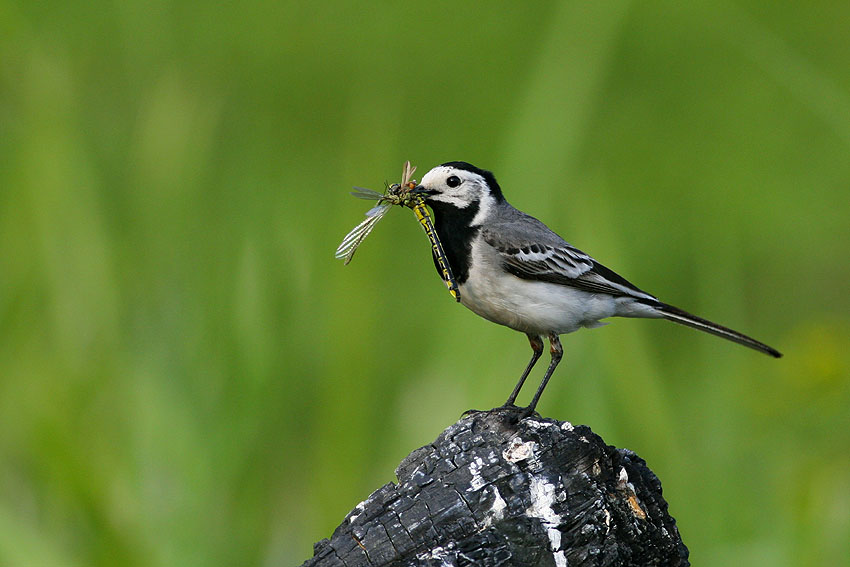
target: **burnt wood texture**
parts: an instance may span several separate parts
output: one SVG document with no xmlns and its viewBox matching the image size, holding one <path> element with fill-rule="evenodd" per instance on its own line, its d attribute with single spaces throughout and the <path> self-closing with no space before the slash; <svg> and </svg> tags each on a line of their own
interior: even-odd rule
<svg viewBox="0 0 850 567">
<path fill-rule="evenodd" d="M 383 486 L 354 508 L 330 537 L 315 544 L 313 557 L 303 567 L 406 566 L 629 566 L 688 566 L 688 552 L 663 499 L 660 481 L 641 458 L 630 451 L 609 446 L 588 428 L 537 416 L 519 420 L 518 410 L 499 409 L 488 412 L 475 412 L 449 427 L 431 444 L 414 451 L 395 469 L 399 482 Z"/>
</svg>

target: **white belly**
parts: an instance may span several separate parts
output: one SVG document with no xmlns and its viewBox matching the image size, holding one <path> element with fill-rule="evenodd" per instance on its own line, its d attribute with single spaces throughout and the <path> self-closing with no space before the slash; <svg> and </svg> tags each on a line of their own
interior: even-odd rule
<svg viewBox="0 0 850 567">
<path fill-rule="evenodd" d="M 637 316 L 653 316 L 632 311 L 644 311 L 645 307 L 634 303 L 634 299 L 584 291 L 571 287 L 550 283 L 525 280 L 503 271 L 499 264 L 501 260 L 495 251 L 485 245 L 473 247 L 474 252 L 468 280 L 459 286 L 462 304 L 486 319 L 522 332 L 540 335 L 570 333 L 582 327 L 593 327 L 601 325 L 600 320 L 614 315 Z"/>
<path fill-rule="evenodd" d="M 508 274 L 503 277 L 485 280 L 472 276 L 460 287 L 461 303 L 483 318 L 522 332 L 543 335 L 550 333 L 563 334 L 575 331 L 582 327 L 591 327 L 599 325 L 599 320 L 614 315 L 616 309 L 614 297 L 594 294 L 550 283 L 522 280 Z"/>
</svg>

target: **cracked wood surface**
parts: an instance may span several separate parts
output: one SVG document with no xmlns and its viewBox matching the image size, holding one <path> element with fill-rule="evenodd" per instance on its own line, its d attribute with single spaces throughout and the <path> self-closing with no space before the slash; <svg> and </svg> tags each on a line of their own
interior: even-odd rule
<svg viewBox="0 0 850 567">
<path fill-rule="evenodd" d="M 587 427 L 533 416 L 517 423 L 517 411 L 501 409 L 470 414 L 449 427 L 431 444 L 414 451 L 395 469 L 399 482 L 381 487 L 351 511 L 331 537 L 314 544 L 314 556 L 303 567 L 495 565 L 499 566 L 541 566 L 688 565 L 688 552 L 662 497 L 660 481 L 634 452 L 609 446 Z"/>
</svg>

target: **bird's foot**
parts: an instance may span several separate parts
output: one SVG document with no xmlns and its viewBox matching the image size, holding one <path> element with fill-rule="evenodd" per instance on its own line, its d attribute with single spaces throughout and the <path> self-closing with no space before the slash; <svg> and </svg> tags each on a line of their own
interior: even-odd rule
<svg viewBox="0 0 850 567">
<path fill-rule="evenodd" d="M 527 407 L 520 407 L 510 402 L 489 411 L 494 412 L 498 412 L 504 414 L 511 423 L 516 423 L 532 415 L 540 416 L 536 413 L 533 408 Z"/>
<path fill-rule="evenodd" d="M 486 413 L 486 411 L 484 410 L 470 409 L 465 411 L 461 414 L 461 418 L 468 417 L 468 416 L 480 413 Z"/>
<path fill-rule="evenodd" d="M 495 412 L 508 413 L 515 413 L 519 412 L 524 409 L 517 406 L 511 403 L 507 403 L 503 405 L 493 408 L 489 410 L 483 410 L 471 409 L 464 411 L 461 415 L 462 418 L 477 414 L 484 413 L 491 413 Z"/>
<path fill-rule="evenodd" d="M 525 419 L 529 417 L 535 416 L 538 418 L 542 417 L 536 412 L 534 407 L 529 406 L 524 408 L 517 408 L 521 410 L 519 414 L 519 420 Z"/>
<path fill-rule="evenodd" d="M 462 413 L 461 418 L 479 414 L 500 413 L 505 415 L 510 422 L 515 423 L 532 416 L 541 417 L 532 407 L 519 407 L 512 403 L 507 403 L 489 410 L 484 410 L 470 409 Z"/>
</svg>

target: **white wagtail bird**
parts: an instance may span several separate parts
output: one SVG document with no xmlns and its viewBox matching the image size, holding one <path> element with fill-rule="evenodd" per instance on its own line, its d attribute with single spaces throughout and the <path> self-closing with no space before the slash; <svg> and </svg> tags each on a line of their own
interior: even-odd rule
<svg viewBox="0 0 850 567">
<path fill-rule="evenodd" d="M 530 404 L 522 413 L 530 416 L 563 354 L 559 335 L 602 325 L 601 320 L 611 316 L 665 319 L 716 335 L 778 358 L 782 355 L 771 347 L 733 330 L 696 316 L 658 300 L 569 244 L 540 221 L 510 205 L 505 199 L 493 174 L 465 162 L 448 162 L 431 169 L 414 189 L 433 210 L 435 228 L 459 287 L 461 303 L 483 318 L 525 333 L 533 351 L 532 357 L 503 407 L 512 407 L 528 375 L 543 352 L 545 336 L 550 340 L 551 362 Z"/>
</svg>

